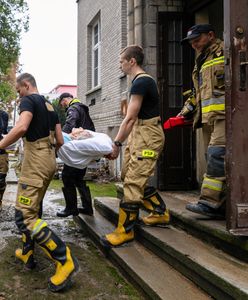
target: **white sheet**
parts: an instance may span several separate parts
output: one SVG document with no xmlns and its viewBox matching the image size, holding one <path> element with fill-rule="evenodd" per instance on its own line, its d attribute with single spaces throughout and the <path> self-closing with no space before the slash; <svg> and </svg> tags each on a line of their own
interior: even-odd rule
<svg viewBox="0 0 248 300">
<path fill-rule="evenodd" d="M 100 159 L 104 155 L 106 155 L 112 152 L 112 141 L 109 136 L 103 133 L 99 133 L 87 130 L 93 136 L 87 139 L 79 140 L 74 140 L 67 142 L 60 148 L 58 152 L 58 156 L 66 165 L 80 169 L 84 168 L 93 161 Z"/>
</svg>

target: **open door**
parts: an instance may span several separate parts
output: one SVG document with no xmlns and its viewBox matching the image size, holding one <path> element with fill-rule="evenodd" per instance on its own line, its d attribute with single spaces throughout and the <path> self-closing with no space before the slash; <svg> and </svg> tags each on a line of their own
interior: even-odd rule
<svg viewBox="0 0 248 300">
<path fill-rule="evenodd" d="M 193 64 L 193 54 L 190 47 L 182 47 L 180 41 L 190 26 L 183 22 L 183 14 L 179 13 L 160 12 L 158 16 L 158 81 L 161 103 L 161 113 L 163 122 L 170 117 L 175 116 L 179 113 L 183 105 L 184 101 L 182 92 L 192 87 L 191 75 Z M 187 128 L 175 128 L 165 132 L 165 145 L 164 150 L 158 164 L 158 188 L 161 190 L 186 190 L 194 188 L 196 183 L 195 174 L 196 173 L 195 140 L 191 127 Z"/>
<path fill-rule="evenodd" d="M 247 124 L 248 112 L 248 53 L 247 49 L 248 43 L 248 0 L 242 0 L 236 1 L 230 0 L 224 0 L 224 23 L 225 57 L 226 67 L 225 71 L 226 89 L 226 131 L 227 135 L 226 156 L 227 186 L 228 190 L 227 211 L 227 228 L 232 233 L 236 235 L 241 235 L 248 236 L 248 128 Z"/>
</svg>

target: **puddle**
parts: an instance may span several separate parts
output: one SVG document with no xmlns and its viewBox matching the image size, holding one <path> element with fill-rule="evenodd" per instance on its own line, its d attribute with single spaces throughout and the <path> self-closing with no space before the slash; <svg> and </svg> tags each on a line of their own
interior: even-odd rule
<svg viewBox="0 0 248 300">
<path fill-rule="evenodd" d="M 43 203 L 43 217 L 42 219 L 46 221 L 51 229 L 61 237 L 64 241 L 71 243 L 75 243 L 79 245 L 83 248 L 86 248 L 88 239 L 84 237 L 81 231 L 75 224 L 72 216 L 65 218 L 58 218 L 56 214 L 58 210 L 61 210 L 65 207 L 59 203 L 63 203 L 63 193 L 55 190 L 49 190 L 46 194 Z M 0 250 L 5 247 L 5 239 L 11 237 L 20 235 L 14 221 L 15 209 L 15 200 L 17 188 L 17 184 L 8 184 L 4 195 L 3 202 L 3 208 L 0 214 Z"/>
</svg>

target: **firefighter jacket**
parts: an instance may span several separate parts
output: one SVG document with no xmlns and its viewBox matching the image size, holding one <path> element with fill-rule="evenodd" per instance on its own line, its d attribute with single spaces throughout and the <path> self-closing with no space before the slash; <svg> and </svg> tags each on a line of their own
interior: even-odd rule
<svg viewBox="0 0 248 300">
<path fill-rule="evenodd" d="M 205 51 L 201 53 L 197 56 L 195 66 L 192 75 L 193 82 L 195 87 L 197 108 L 194 117 L 194 128 L 200 127 L 202 123 L 207 123 L 214 119 L 225 119 L 225 94 L 224 71 L 224 66 L 223 43 L 221 40 L 217 39 L 214 44 L 210 45 Z"/>
<path fill-rule="evenodd" d="M 69 106 L 66 111 L 66 120 L 65 124 L 62 129 L 63 131 L 67 133 L 71 133 L 72 129 L 81 127 L 85 129 L 89 129 L 90 130 L 95 131 L 95 128 L 93 122 L 90 117 L 89 114 L 89 110 L 87 106 L 82 103 L 77 99 L 73 99 L 69 104 Z"/>
</svg>

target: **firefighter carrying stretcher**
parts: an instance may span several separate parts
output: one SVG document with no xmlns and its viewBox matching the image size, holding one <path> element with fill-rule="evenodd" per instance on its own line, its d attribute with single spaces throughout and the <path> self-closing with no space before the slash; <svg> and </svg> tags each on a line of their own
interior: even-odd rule
<svg viewBox="0 0 248 300">
<path fill-rule="evenodd" d="M 120 126 L 120 128 L 114 141 L 112 153 L 108 157 L 115 160 L 118 157 L 122 143 L 128 138 L 127 145 L 125 149 L 121 177 L 124 183 L 124 196 L 120 203 L 119 212 L 119 219 L 117 228 L 111 233 L 107 234 L 101 238 L 101 243 L 106 247 L 118 246 L 134 239 L 134 227 L 138 219 L 139 209 L 142 204 L 151 214 L 142 218 L 142 223 L 146 225 L 161 225 L 168 224 L 169 220 L 169 213 L 164 202 L 154 187 L 147 185 L 149 177 L 153 174 L 158 158 L 164 146 L 164 135 L 159 114 L 159 98 L 157 86 L 154 79 L 143 70 L 141 66 L 144 58 L 143 50 L 140 46 L 134 45 L 126 47 L 121 53 L 120 58 L 120 67 L 123 72 L 131 76 L 132 80 L 132 84 L 130 92 L 130 101 L 127 109 L 127 113 Z"/>
</svg>

